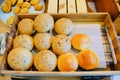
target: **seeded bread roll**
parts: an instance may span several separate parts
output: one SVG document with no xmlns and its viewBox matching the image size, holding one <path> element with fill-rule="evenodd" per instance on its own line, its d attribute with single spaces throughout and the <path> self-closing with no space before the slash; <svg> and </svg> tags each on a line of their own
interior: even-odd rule
<svg viewBox="0 0 120 80">
<path fill-rule="evenodd" d="M 82 68 L 86 70 L 89 70 L 97 68 L 99 64 L 99 57 L 98 56 L 93 50 L 89 49 L 85 49 L 83 50 L 79 53 L 78 53 L 77 57 L 78 61 L 78 63 L 80 66 Z"/>
<path fill-rule="evenodd" d="M 71 43 L 74 48 L 78 50 L 82 50 L 89 47 L 91 42 L 90 37 L 85 34 L 77 34 L 73 36 L 71 40 Z"/>
<path fill-rule="evenodd" d="M 51 43 L 52 37 L 51 38 L 50 34 L 46 33 L 38 33 L 34 38 L 34 43 L 36 48 L 39 50 L 49 49 L 51 47 Z"/>
<path fill-rule="evenodd" d="M 55 37 L 52 42 L 52 46 L 53 52 L 54 52 L 58 55 L 61 55 L 67 52 L 71 49 L 71 44 L 67 36 L 63 34 L 62 34 L 55 36 Z"/>
<path fill-rule="evenodd" d="M 53 28 L 54 24 L 54 20 L 52 16 L 46 13 L 42 13 L 44 14 L 40 14 L 35 18 L 34 23 L 34 28 L 39 32 L 46 32 Z"/>
<path fill-rule="evenodd" d="M 29 50 L 32 50 L 34 46 L 33 42 L 33 38 L 31 36 L 27 35 L 18 35 L 20 36 L 16 36 L 13 42 L 13 46 L 14 48 L 21 47 L 25 48 Z"/>
<path fill-rule="evenodd" d="M 73 23 L 70 19 L 66 18 L 62 18 L 58 19 L 55 23 L 54 30 L 59 34 L 66 34 L 66 35 L 70 33 L 71 31 L 72 33 L 73 27 Z"/>
<path fill-rule="evenodd" d="M 32 19 L 26 18 L 24 19 L 22 19 L 18 24 L 18 30 L 21 34 L 25 34 L 30 35 L 33 33 L 33 28 L 34 30 L 33 24 L 34 24 Z"/>
<path fill-rule="evenodd" d="M 35 55 L 34 60 L 34 64 L 37 70 L 42 71 L 51 71 L 55 69 L 57 64 L 57 58 L 55 54 L 49 50 L 43 50 L 41 51 Z"/>
<path fill-rule="evenodd" d="M 9 55 L 8 53 L 7 61 L 9 65 L 12 69 L 20 71 L 24 71 L 30 69 L 31 65 L 32 67 L 33 62 L 33 58 L 32 53 L 28 50 L 24 48 L 18 47 L 20 48 L 16 48 L 10 51 Z"/>
</svg>

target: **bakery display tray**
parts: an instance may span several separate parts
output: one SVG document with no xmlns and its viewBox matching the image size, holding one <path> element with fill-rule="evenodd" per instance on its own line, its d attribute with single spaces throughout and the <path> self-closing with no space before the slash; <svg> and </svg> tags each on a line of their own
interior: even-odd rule
<svg viewBox="0 0 120 80">
<path fill-rule="evenodd" d="M 52 15 L 55 21 L 61 18 L 65 17 L 71 19 L 74 23 L 83 24 L 99 24 L 101 26 L 100 30 L 102 39 L 102 43 L 104 47 L 104 51 L 106 66 L 107 64 L 106 68 L 98 68 L 90 71 L 78 70 L 74 72 L 61 72 L 57 70 L 51 71 L 53 72 L 48 72 L 36 71 L 31 68 L 29 71 L 15 71 L 11 69 L 9 69 L 6 59 L 9 52 L 12 48 L 12 42 L 16 35 L 17 31 L 17 25 L 20 20 L 24 18 L 29 18 L 33 19 L 39 14 L 29 14 L 21 15 L 23 14 L 16 15 L 14 22 L 14 24 L 12 26 L 10 34 L 8 38 L 7 46 L 4 54 L 2 63 L 1 68 L 1 74 L 13 76 L 22 76 L 26 77 L 31 76 L 109 76 L 113 75 L 120 74 L 120 68 L 116 68 L 116 65 L 119 65 L 118 59 L 116 58 L 118 53 L 115 52 L 118 51 L 119 47 L 119 44 L 116 32 L 114 26 L 110 17 L 108 13 L 84 13 L 74 14 L 70 13 L 72 14 L 49 14 Z M 91 27 L 93 26 L 88 26 Z"/>
</svg>

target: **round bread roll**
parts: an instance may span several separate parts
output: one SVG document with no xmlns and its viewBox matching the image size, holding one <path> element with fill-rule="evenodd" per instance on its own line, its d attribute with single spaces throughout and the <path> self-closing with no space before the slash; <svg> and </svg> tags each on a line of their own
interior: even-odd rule
<svg viewBox="0 0 120 80">
<path fill-rule="evenodd" d="M 71 53 L 65 53 L 67 54 L 60 55 L 58 58 L 58 69 L 61 71 L 76 71 L 78 67 L 78 63 L 77 59 L 75 55 Z"/>
<path fill-rule="evenodd" d="M 61 55 L 67 52 L 71 49 L 71 44 L 67 36 L 63 34 L 58 34 L 60 35 L 55 36 L 52 42 L 52 48 L 54 52 L 58 55 Z"/>
<path fill-rule="evenodd" d="M 89 49 L 85 49 L 83 50 L 79 53 L 78 53 L 77 57 L 79 66 L 84 69 L 87 70 L 95 69 L 99 64 L 99 57 L 98 56 L 93 50 Z"/>
<path fill-rule="evenodd" d="M 32 50 L 34 46 L 33 39 L 31 36 L 27 35 L 19 35 L 18 37 L 17 35 L 13 41 L 13 46 L 14 48 L 21 47 L 25 48 L 29 50 Z"/>
<path fill-rule="evenodd" d="M 55 54 L 49 50 L 43 50 L 41 51 L 35 55 L 34 60 L 34 64 L 37 70 L 42 71 L 51 71 L 55 69 L 57 64 L 57 58 Z"/>
<path fill-rule="evenodd" d="M 54 29 L 58 34 L 66 34 L 66 35 L 70 33 L 71 31 L 72 33 L 73 27 L 73 23 L 70 19 L 66 18 L 63 18 L 59 19 L 55 22 Z"/>
<path fill-rule="evenodd" d="M 22 8 L 28 8 L 28 10 L 31 6 L 32 5 L 28 2 L 24 2 L 22 5 Z"/>
<path fill-rule="evenodd" d="M 20 47 L 18 48 L 16 48 L 10 51 L 9 55 L 8 53 L 7 61 L 9 65 L 12 69 L 20 71 L 24 71 L 30 69 L 31 65 L 32 67 L 33 62 L 33 58 L 32 53 L 28 50 L 24 48 Z"/>
<path fill-rule="evenodd" d="M 73 36 L 71 40 L 71 43 L 74 48 L 78 50 L 82 50 L 88 47 L 89 47 L 89 46 L 91 42 L 90 38 L 88 38 L 90 37 L 85 34 L 77 34 Z"/>
<path fill-rule="evenodd" d="M 54 24 L 54 20 L 52 16 L 46 13 L 42 13 L 44 14 L 40 14 L 35 18 L 34 23 L 34 28 L 39 32 L 46 32 L 53 28 Z"/>
<path fill-rule="evenodd" d="M 32 19 L 26 18 L 24 19 L 22 19 L 18 24 L 18 31 L 22 34 L 24 34 L 31 35 L 33 32 L 34 27 L 33 26 L 34 23 Z"/>
<path fill-rule="evenodd" d="M 51 43 L 52 39 L 51 35 L 47 33 L 38 33 L 34 38 L 34 43 L 36 48 L 39 50 L 49 49 L 51 47 Z"/>
</svg>

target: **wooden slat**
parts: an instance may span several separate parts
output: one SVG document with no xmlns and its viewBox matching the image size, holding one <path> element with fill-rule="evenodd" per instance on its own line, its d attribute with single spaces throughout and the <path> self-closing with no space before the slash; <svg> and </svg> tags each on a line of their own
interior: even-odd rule
<svg viewBox="0 0 120 80">
<path fill-rule="evenodd" d="M 83 12 L 87 12 L 87 9 L 86 0 L 76 0 L 77 7 L 77 11 L 78 13 Z"/>
<path fill-rule="evenodd" d="M 75 0 L 68 0 L 68 13 L 76 13 L 76 4 Z"/>
<path fill-rule="evenodd" d="M 67 0 L 59 0 L 59 7 L 58 12 L 61 13 L 67 13 Z"/>
<path fill-rule="evenodd" d="M 48 1 L 48 11 L 46 12 L 51 13 L 57 13 L 57 11 L 58 5 L 57 7 L 58 3 L 58 0 L 53 0 L 55 1 L 49 0 Z"/>
</svg>

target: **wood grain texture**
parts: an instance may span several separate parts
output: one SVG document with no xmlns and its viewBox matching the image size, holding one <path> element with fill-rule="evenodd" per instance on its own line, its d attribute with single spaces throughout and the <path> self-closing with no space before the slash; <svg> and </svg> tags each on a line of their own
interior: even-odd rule
<svg viewBox="0 0 120 80">
<path fill-rule="evenodd" d="M 59 7 L 58 12 L 61 13 L 67 13 L 67 0 L 59 0 L 59 5 L 58 3 Z"/>
<path fill-rule="evenodd" d="M 51 13 L 57 13 L 58 5 L 58 0 L 53 0 L 55 1 L 48 0 L 48 11 L 46 12 Z"/>
<path fill-rule="evenodd" d="M 68 0 L 68 13 L 76 13 L 76 4 L 75 0 Z"/>
<path fill-rule="evenodd" d="M 115 0 L 94 0 L 96 6 L 97 12 L 107 12 L 111 15 L 112 19 L 113 20 L 117 19 L 116 18 L 119 14 L 119 12 L 115 2 Z"/>
<path fill-rule="evenodd" d="M 87 9 L 86 0 L 76 0 L 77 7 L 77 11 L 78 13 L 83 12 L 87 12 Z"/>
</svg>

